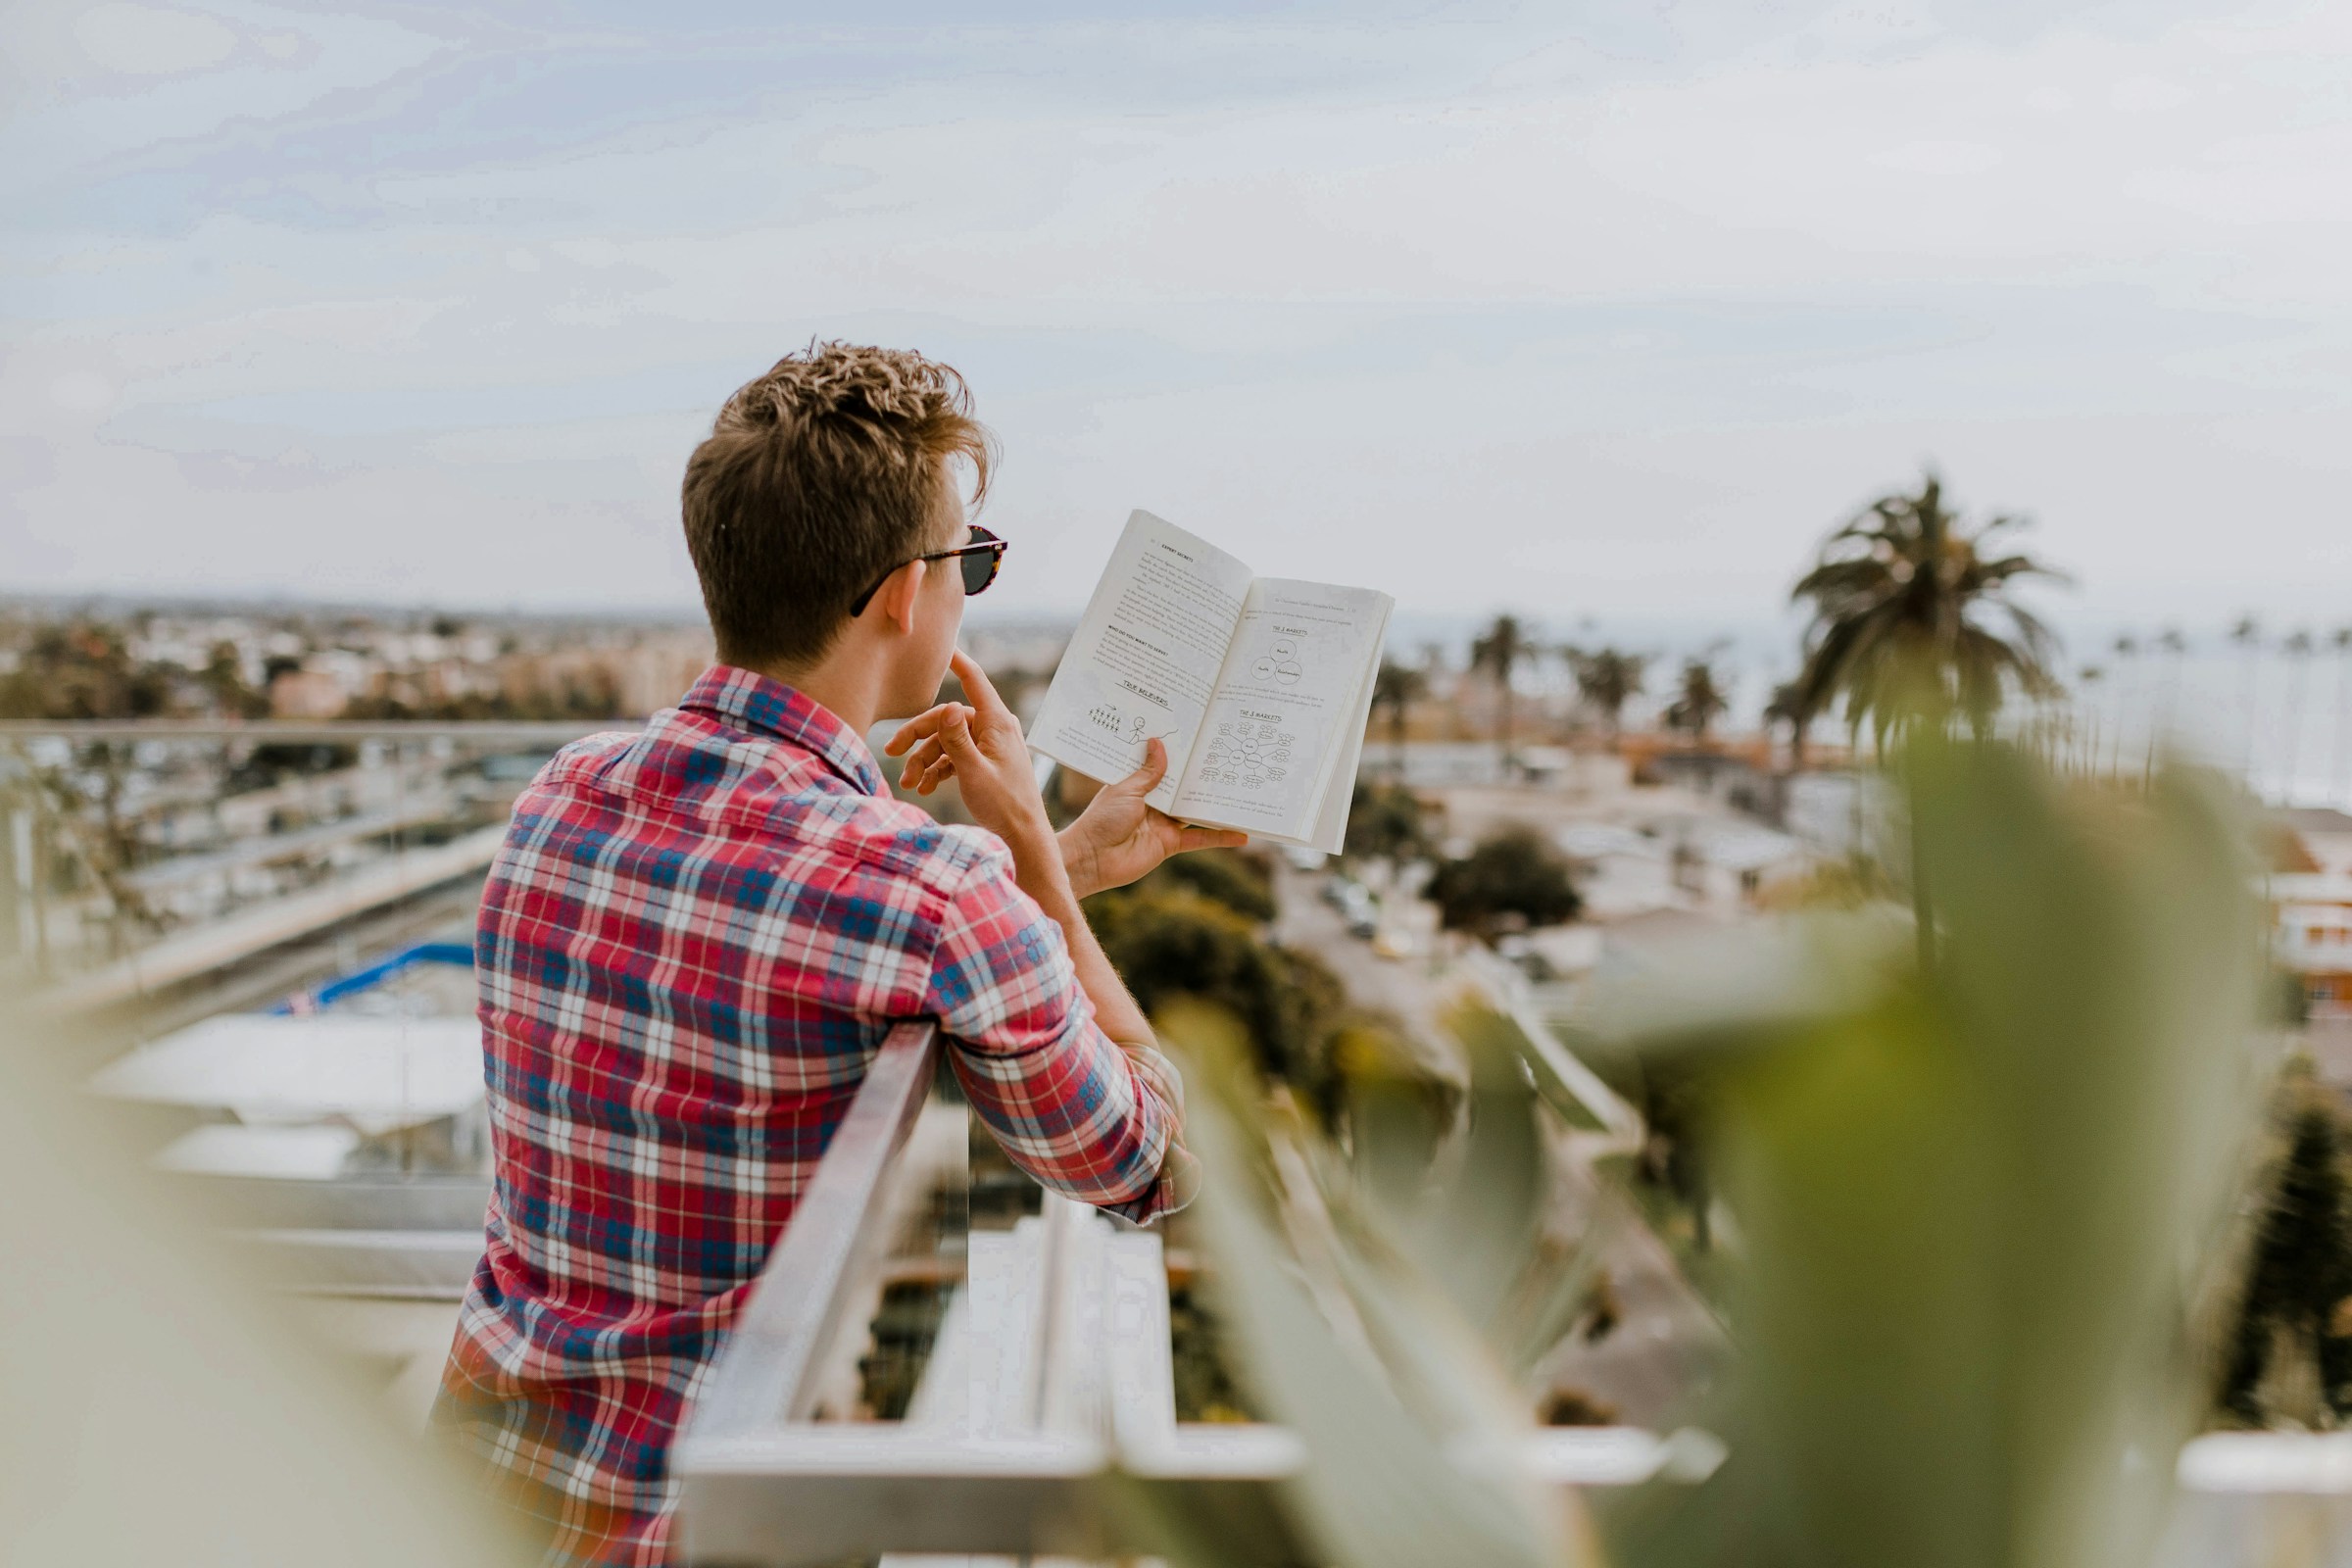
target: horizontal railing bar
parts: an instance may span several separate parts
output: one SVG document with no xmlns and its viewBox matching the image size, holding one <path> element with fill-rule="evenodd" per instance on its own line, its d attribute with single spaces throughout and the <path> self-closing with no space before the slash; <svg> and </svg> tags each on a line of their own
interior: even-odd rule
<svg viewBox="0 0 2352 1568">
<path fill-rule="evenodd" d="M 489 1178 L 471 1175 L 370 1176 L 310 1180 L 200 1172 L 173 1172 L 173 1181 L 213 1207 L 222 1219 L 246 1229 L 291 1231 L 310 1230 L 434 1231 L 481 1230 L 491 1190 Z"/>
<path fill-rule="evenodd" d="M 0 739 L 60 738 L 76 741 L 227 741 L 334 743 L 366 739 L 413 740 L 445 737 L 464 740 L 560 745 L 601 731 L 642 728 L 642 718 L 539 721 L 468 720 L 0 720 Z"/>
</svg>

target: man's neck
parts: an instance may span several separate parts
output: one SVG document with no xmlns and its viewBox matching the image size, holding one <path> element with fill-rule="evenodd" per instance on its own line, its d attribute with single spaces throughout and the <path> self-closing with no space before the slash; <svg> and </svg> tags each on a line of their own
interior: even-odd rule
<svg viewBox="0 0 2352 1568">
<path fill-rule="evenodd" d="M 881 719 L 881 681 L 873 659 L 858 656 L 867 651 L 860 649 L 853 654 L 847 641 L 836 645 L 824 659 L 811 665 L 747 664 L 743 665 L 791 687 L 830 711 L 845 727 L 862 737 Z"/>
</svg>

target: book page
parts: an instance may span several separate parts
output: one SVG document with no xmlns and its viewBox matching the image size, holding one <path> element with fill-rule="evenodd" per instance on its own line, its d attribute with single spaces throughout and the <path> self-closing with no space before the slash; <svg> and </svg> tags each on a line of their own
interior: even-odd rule
<svg viewBox="0 0 2352 1568">
<path fill-rule="evenodd" d="M 1173 808 L 1173 815 L 1304 843 L 1318 827 L 1328 783 L 1340 759 L 1359 750 L 1362 696 L 1378 659 L 1393 599 L 1376 591 L 1291 580 L 1264 579 L 1252 584 Z"/>
<path fill-rule="evenodd" d="M 1376 684 L 1376 670 L 1367 670 L 1357 701 L 1356 716 L 1345 731 L 1350 738 L 1347 746 L 1335 757 L 1332 772 L 1325 785 L 1323 801 L 1314 827 L 1304 838 L 1307 846 L 1329 855 L 1342 852 Z"/>
<path fill-rule="evenodd" d="M 1169 811 L 1250 590 L 1251 572 L 1246 564 L 1174 525 L 1140 510 L 1132 514 L 1066 651 L 1029 736 L 1031 748 L 1097 781 L 1115 782 L 1142 764 L 1148 738 L 1160 737 L 1168 749 L 1168 774 L 1148 800 Z"/>
</svg>

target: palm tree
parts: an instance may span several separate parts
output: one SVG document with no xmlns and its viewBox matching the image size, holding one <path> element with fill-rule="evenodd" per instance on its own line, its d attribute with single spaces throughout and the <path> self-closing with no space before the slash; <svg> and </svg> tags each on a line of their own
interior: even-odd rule
<svg viewBox="0 0 2352 1568">
<path fill-rule="evenodd" d="M 2116 706 L 2111 744 L 2112 770 L 2120 777 L 2122 769 L 2122 753 L 2128 721 L 2137 698 L 2138 682 L 2135 678 L 2140 648 L 2139 639 L 2131 633 L 2122 633 L 2114 639 L 2112 647 L 2117 672 Z"/>
<path fill-rule="evenodd" d="M 2096 774 L 2102 726 L 2095 694 L 2103 688 L 2106 672 L 2101 665 L 2089 664 L 2082 667 L 2077 677 L 2085 694 L 2085 706 L 2077 710 L 2082 724 L 2086 728 L 2086 734 L 2077 734 L 2073 741 L 2074 749 L 2082 759 L 2084 772 Z"/>
<path fill-rule="evenodd" d="M 1999 514 L 1971 532 L 1945 505 L 1940 479 L 1931 469 L 1918 493 L 1882 496 L 1851 518 L 1826 540 L 1816 564 L 1792 589 L 1792 600 L 1813 605 L 1799 688 L 1804 704 L 1817 713 L 1842 695 L 1848 726 L 1856 731 L 1867 718 L 1879 740 L 1917 721 L 1944 722 L 1955 710 L 1980 732 L 1987 728 L 2010 681 L 2035 697 L 2054 695 L 2061 687 L 2051 668 L 2057 641 L 2042 621 L 2009 596 L 2020 579 L 2037 576 L 2063 581 L 2065 576 L 2022 554 L 1994 555 L 1995 537 L 2025 524 L 2021 517 Z M 2006 635 L 1983 624 L 1988 611 L 2006 617 Z"/>
<path fill-rule="evenodd" d="M 1669 727 L 1691 735 L 1696 742 L 1703 744 L 1712 723 L 1730 705 L 1717 684 L 1710 661 L 1703 657 L 1686 659 L 1681 672 L 1678 694 L 1666 710 L 1664 717 Z"/>
<path fill-rule="evenodd" d="M 2282 650 L 2288 658 L 2293 672 L 2286 720 L 2288 730 L 2285 782 L 2281 795 L 2281 805 L 2292 807 L 2299 778 L 2304 729 L 2304 701 L 2307 690 L 2310 658 L 2318 645 L 2309 630 L 2297 629 L 2283 641 Z"/>
<path fill-rule="evenodd" d="M 1402 776 L 1408 709 L 1427 693 L 1429 681 L 1426 670 L 1384 659 L 1377 671 L 1372 703 L 1376 709 L 1385 708 L 1388 713 L 1393 761 L 1396 772 Z"/>
<path fill-rule="evenodd" d="M 1519 665 L 1538 652 L 1537 645 L 1529 631 L 1510 613 L 1497 614 L 1486 632 L 1471 645 L 1470 669 L 1491 675 L 1497 688 L 1499 702 L 1497 727 L 1503 772 L 1507 778 L 1514 766 L 1511 745 L 1513 710 L 1513 677 Z"/>
<path fill-rule="evenodd" d="M 2158 722 L 2151 728 L 2144 776 L 2152 778 L 2155 753 L 2159 742 L 2169 742 L 2176 719 L 2184 662 L 2189 646 L 2185 635 L 2177 627 L 2166 627 L 2157 636 L 2155 646 L 2165 656 L 2166 663 Z"/>
<path fill-rule="evenodd" d="M 1801 771 L 1804 763 L 1807 733 L 1815 715 L 1805 704 L 1798 681 L 1789 681 L 1777 684 L 1761 714 L 1768 728 L 1785 722 L 1790 730 L 1789 755 L 1790 771 Z"/>
<path fill-rule="evenodd" d="M 2337 657 L 2337 708 L 2331 740 L 2330 789 L 2335 788 L 2345 771 L 2345 750 L 2347 739 L 2352 737 L 2352 722 L 2348 722 L 2348 716 L 2352 716 L 2352 624 L 2336 628 L 2330 640 Z"/>
<path fill-rule="evenodd" d="M 2243 664 L 2245 684 L 2240 706 L 2244 716 L 2244 738 L 2240 773 L 2250 776 L 2256 732 L 2255 717 L 2259 685 L 2262 637 L 2259 621 L 2250 613 L 2240 617 L 2228 634 L 2230 641 L 2239 647 L 2245 656 Z"/>
<path fill-rule="evenodd" d="M 1574 656 L 1574 674 L 1581 699 L 1603 714 L 1613 743 L 1620 733 L 1622 710 L 1626 703 L 1643 690 L 1647 656 L 1626 653 L 1609 646 L 1595 652 Z"/>
</svg>

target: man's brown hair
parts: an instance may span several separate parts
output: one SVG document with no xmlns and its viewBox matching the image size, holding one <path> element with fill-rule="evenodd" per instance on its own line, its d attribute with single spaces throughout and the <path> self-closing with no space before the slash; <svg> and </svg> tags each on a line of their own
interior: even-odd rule
<svg viewBox="0 0 2352 1568">
<path fill-rule="evenodd" d="M 986 496 L 993 454 L 991 435 L 970 415 L 970 394 L 959 372 L 911 351 L 814 341 L 731 395 L 688 464 L 681 496 L 685 532 L 721 660 L 734 664 L 802 664 L 821 657 L 847 621 L 852 601 L 905 562 L 939 546 L 932 538 L 944 464 L 960 455 L 974 466 L 973 506 Z"/>
</svg>

